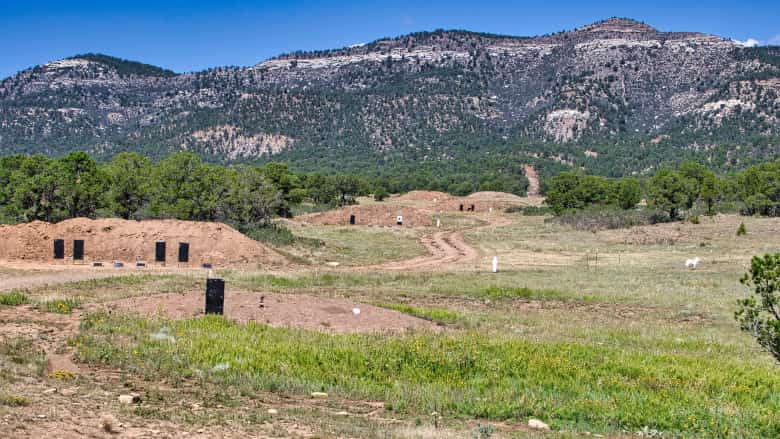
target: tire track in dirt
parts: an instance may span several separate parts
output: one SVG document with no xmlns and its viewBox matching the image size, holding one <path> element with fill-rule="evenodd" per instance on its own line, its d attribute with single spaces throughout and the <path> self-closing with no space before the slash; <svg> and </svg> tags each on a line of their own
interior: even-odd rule
<svg viewBox="0 0 780 439">
<path fill-rule="evenodd" d="M 357 268 L 357 270 L 375 270 L 396 271 L 426 268 L 436 266 L 449 265 L 471 261 L 479 257 L 480 252 L 465 242 L 463 235 L 464 231 L 475 231 L 487 228 L 505 226 L 511 224 L 511 220 L 493 217 L 487 219 L 489 223 L 456 231 L 440 231 L 423 235 L 419 240 L 426 248 L 428 254 L 410 259 Z"/>
</svg>

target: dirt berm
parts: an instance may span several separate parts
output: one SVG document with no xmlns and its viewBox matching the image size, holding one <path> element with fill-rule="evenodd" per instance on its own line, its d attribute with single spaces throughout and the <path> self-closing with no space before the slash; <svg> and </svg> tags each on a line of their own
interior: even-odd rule
<svg viewBox="0 0 780 439">
<path fill-rule="evenodd" d="M 245 264 L 285 265 L 286 259 L 271 249 L 245 236 L 231 227 L 221 223 L 171 220 L 154 220 L 136 221 L 116 219 L 93 219 L 77 218 L 53 224 L 39 221 L 16 225 L 0 225 L 0 260 L 22 260 L 58 263 L 53 257 L 53 240 L 65 239 L 65 259 L 58 262 L 72 263 L 73 240 L 84 240 L 84 262 L 99 261 L 122 261 L 128 263 L 144 261 L 154 265 L 156 241 L 166 241 L 166 264 L 178 265 L 179 242 L 189 243 L 189 266 L 198 266 L 206 262 L 218 266 Z"/>
<path fill-rule="evenodd" d="M 350 216 L 354 215 L 355 225 L 384 226 L 397 226 L 397 216 L 403 216 L 403 227 L 426 227 L 431 225 L 431 219 L 429 213 L 410 207 L 386 204 L 359 205 L 348 206 L 333 210 L 304 215 L 294 218 L 298 221 L 315 224 L 338 225 L 350 225 Z"/>
</svg>

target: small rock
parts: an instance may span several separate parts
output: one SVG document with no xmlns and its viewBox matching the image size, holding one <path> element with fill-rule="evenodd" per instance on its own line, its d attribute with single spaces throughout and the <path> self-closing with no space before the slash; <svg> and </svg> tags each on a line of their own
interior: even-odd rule
<svg viewBox="0 0 780 439">
<path fill-rule="evenodd" d="M 323 392 L 312 392 L 311 395 L 311 397 L 316 398 L 321 398 L 325 399 L 328 398 L 328 394 Z"/>
<path fill-rule="evenodd" d="M 198 429 L 197 432 L 199 434 L 203 434 L 205 431 L 205 429 L 201 428 L 202 429 Z"/>
<path fill-rule="evenodd" d="M 540 420 L 536 419 L 530 419 L 528 422 L 528 426 L 533 429 L 542 430 L 550 430 L 550 427 L 545 423 Z"/>
<path fill-rule="evenodd" d="M 39 414 L 41 415 L 36 416 L 41 419 L 44 419 L 48 416 L 44 414 Z"/>
<path fill-rule="evenodd" d="M 278 414 L 278 410 L 271 408 L 267 410 L 267 413 L 271 415 L 275 415 Z"/>
<path fill-rule="evenodd" d="M 74 388 L 68 388 L 66 389 L 62 389 L 60 392 L 61 395 L 64 396 L 68 397 L 72 396 L 76 394 L 76 389 Z"/>
<path fill-rule="evenodd" d="M 140 396 L 137 394 L 125 394 L 119 396 L 119 402 L 122 404 L 131 404 L 140 402 Z"/>
<path fill-rule="evenodd" d="M 341 416 L 347 416 L 350 414 L 346 411 L 339 411 L 341 412 L 337 412 L 336 415 Z"/>
<path fill-rule="evenodd" d="M 50 388 L 45 390 L 44 389 L 43 394 L 49 395 L 47 394 L 52 394 L 57 392 L 57 389 L 55 388 Z"/>
<path fill-rule="evenodd" d="M 109 414 L 103 414 L 100 419 L 100 425 L 103 430 L 109 433 L 116 433 L 118 427 L 121 427 L 121 425 L 113 415 Z"/>
</svg>

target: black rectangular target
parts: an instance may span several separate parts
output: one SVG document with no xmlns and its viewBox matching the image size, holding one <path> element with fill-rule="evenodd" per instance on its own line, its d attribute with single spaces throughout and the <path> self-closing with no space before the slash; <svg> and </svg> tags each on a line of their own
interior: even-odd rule
<svg viewBox="0 0 780 439">
<path fill-rule="evenodd" d="M 349 221 L 350 225 L 355 225 L 356 223 L 356 217 L 353 213 L 353 215 L 350 215 Z"/>
<path fill-rule="evenodd" d="M 73 260 L 83 260 L 84 258 L 84 240 L 74 240 L 73 243 Z"/>
<path fill-rule="evenodd" d="M 64 239 L 55 239 L 53 242 L 53 248 L 54 256 L 53 254 L 54 259 L 64 259 L 65 245 L 65 243 Z"/>
<path fill-rule="evenodd" d="M 179 248 L 178 261 L 181 263 L 185 263 L 189 262 L 189 243 L 184 242 L 180 242 L 179 244 Z"/>
<path fill-rule="evenodd" d="M 224 279 L 210 278 L 207 281 L 206 290 L 205 313 L 208 314 L 218 314 L 222 315 L 224 311 Z"/>
<path fill-rule="evenodd" d="M 155 243 L 155 261 L 158 262 L 165 262 L 166 260 L 166 243 L 163 241 L 159 241 Z"/>
</svg>

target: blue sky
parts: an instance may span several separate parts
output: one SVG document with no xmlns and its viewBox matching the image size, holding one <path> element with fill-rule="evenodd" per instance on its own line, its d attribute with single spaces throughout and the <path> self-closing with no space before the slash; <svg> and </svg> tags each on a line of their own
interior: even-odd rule
<svg viewBox="0 0 780 439">
<path fill-rule="evenodd" d="M 333 48 L 416 31 L 454 28 L 515 35 L 536 35 L 570 29 L 612 16 L 636 18 L 662 30 L 699 31 L 744 41 L 752 38 L 762 44 L 780 44 L 780 0 L 759 0 L 747 2 L 663 0 L 640 2 L 617 0 L 594 2 L 562 0 L 548 1 L 441 0 L 391 1 L 255 1 L 223 0 L 218 2 L 124 0 L 84 1 L 16 1 L 0 0 L 0 79 L 28 67 L 85 52 L 98 52 L 157 65 L 181 72 L 228 65 L 251 65 L 286 51 Z"/>
</svg>

